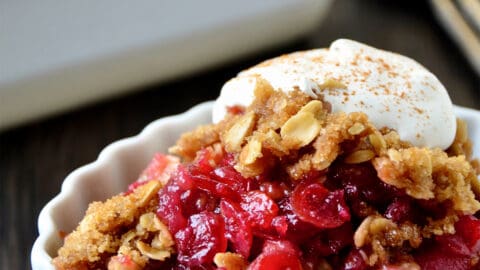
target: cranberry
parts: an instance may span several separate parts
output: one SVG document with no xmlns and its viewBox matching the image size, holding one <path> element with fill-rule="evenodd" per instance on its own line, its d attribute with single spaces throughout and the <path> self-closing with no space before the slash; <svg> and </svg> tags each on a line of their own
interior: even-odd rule
<svg viewBox="0 0 480 270">
<path fill-rule="evenodd" d="M 416 261 L 420 266 L 422 270 L 439 270 L 444 269 L 467 270 L 472 269 L 470 266 L 470 260 L 467 256 L 462 256 L 446 254 L 439 252 L 435 249 L 425 252 L 421 253 L 416 256 Z"/>
<path fill-rule="evenodd" d="M 178 269 L 178 267 L 174 266 L 179 263 L 177 262 L 176 261 L 176 257 L 172 257 L 168 259 L 167 259 L 164 261 L 153 260 L 149 260 L 146 265 L 142 268 L 140 269 L 147 270 L 166 269 Z M 123 270 L 122 268 L 118 268 L 118 269 L 122 269 Z"/>
<path fill-rule="evenodd" d="M 328 174 L 327 180 L 325 184 L 328 188 L 333 189 L 342 188 L 345 190 L 346 196 L 349 202 L 354 202 L 363 201 L 381 208 L 386 207 L 386 204 L 394 198 L 403 194 L 403 192 L 390 185 L 386 184 L 379 179 L 375 170 L 372 165 L 368 163 L 358 164 L 351 164 L 335 163 L 331 168 Z"/>
<path fill-rule="evenodd" d="M 421 200 L 416 200 L 416 203 L 420 206 L 421 210 L 423 210 L 425 218 L 427 216 L 434 218 L 432 219 L 440 219 L 444 217 L 447 213 L 447 209 L 451 208 L 451 203 L 449 200 L 439 204 L 435 199 L 426 200 L 423 200 L 419 199 Z"/>
<path fill-rule="evenodd" d="M 195 164 L 195 168 L 197 171 L 197 173 L 206 175 L 210 173 L 214 168 L 214 165 L 221 160 L 221 156 L 219 156 L 212 151 L 208 149 L 203 149 L 197 153 L 197 158 Z"/>
<path fill-rule="evenodd" d="M 162 269 L 181 270 L 219 270 L 212 264 L 207 264 L 195 266 L 186 265 L 181 263 L 178 263 L 172 266 L 161 266 L 156 268 L 146 269 L 144 270 L 155 270 Z"/>
<path fill-rule="evenodd" d="M 288 220 L 286 216 L 276 216 L 272 221 L 272 226 L 273 226 L 280 237 L 285 238 L 287 234 L 289 225 Z"/>
<path fill-rule="evenodd" d="M 285 183 L 283 182 L 263 182 L 260 186 L 260 191 L 264 192 L 265 193 L 271 198 L 274 200 L 278 200 L 288 195 L 289 190 Z"/>
<path fill-rule="evenodd" d="M 191 189 L 186 191 L 181 194 L 181 199 L 183 207 L 182 206 L 183 211 L 183 215 L 187 217 L 200 212 L 207 211 L 213 212 L 216 208 L 217 203 L 216 199 L 211 196 L 206 192 L 198 189 Z"/>
<path fill-rule="evenodd" d="M 343 265 L 339 268 L 342 270 L 364 270 L 368 269 L 368 266 L 365 261 L 364 256 L 362 256 L 361 250 L 356 249 L 352 249 L 345 258 Z"/>
<path fill-rule="evenodd" d="M 303 181 L 296 186 L 292 194 L 292 204 L 293 210 L 298 216 L 302 220 L 313 224 L 319 228 L 335 228 L 350 220 L 350 216 L 348 208 L 344 200 L 344 190 L 339 190 L 331 192 L 320 184 L 317 182 Z"/>
<path fill-rule="evenodd" d="M 270 270 L 283 269 L 298 270 L 302 269 L 301 263 L 299 257 L 299 253 L 297 249 L 291 242 L 287 241 L 277 241 L 267 240 L 264 245 L 262 252 L 252 263 L 249 268 L 251 270 Z"/>
<path fill-rule="evenodd" d="M 271 225 L 273 218 L 276 217 L 279 209 L 276 203 L 271 199 L 264 193 L 260 191 L 251 191 L 246 194 L 242 194 L 242 199 L 240 205 L 242 209 L 246 212 L 248 216 L 248 220 L 253 228 L 257 228 L 260 230 L 264 229 L 268 229 Z"/>
<path fill-rule="evenodd" d="M 188 166 L 179 165 L 176 172 L 172 175 L 172 179 L 169 181 L 179 186 L 182 190 L 186 190 L 191 189 L 195 187 L 195 181 L 192 176 L 189 170 Z"/>
<path fill-rule="evenodd" d="M 324 256 L 328 256 L 334 254 L 339 254 L 341 250 L 353 243 L 353 231 L 351 223 L 346 223 L 341 226 L 337 228 L 325 230 L 320 233 L 312 239 L 306 243 L 306 249 L 308 254 Z"/>
<path fill-rule="evenodd" d="M 240 254 L 245 258 L 249 258 L 250 250 L 252 246 L 253 237 L 250 224 L 245 221 L 248 219 L 247 215 L 241 208 L 237 203 L 222 200 L 220 203 L 221 214 L 223 215 L 225 221 L 226 227 L 226 238 L 230 241 L 233 251 Z"/>
<path fill-rule="evenodd" d="M 440 250 L 446 254 L 453 254 L 461 256 L 468 256 L 471 254 L 470 250 L 462 237 L 456 234 L 454 235 L 446 235 L 436 236 L 435 239 L 435 244 Z"/>
<path fill-rule="evenodd" d="M 197 188 L 208 192 L 217 197 L 222 198 L 220 197 L 234 198 L 238 201 L 239 194 L 233 190 L 231 186 L 226 183 L 217 180 L 208 175 L 197 174 L 191 171 L 190 176 L 193 180 Z"/>
<path fill-rule="evenodd" d="M 159 191 L 159 205 L 157 210 L 157 214 L 161 220 L 163 220 L 167 225 L 171 233 L 174 234 L 179 230 L 183 228 L 187 225 L 187 220 L 184 216 L 183 213 L 181 196 L 184 191 L 177 185 L 175 181 L 170 181 L 164 188 Z"/>
<path fill-rule="evenodd" d="M 422 244 L 415 256 L 417 263 L 424 269 L 457 269 L 461 270 L 465 269 L 477 269 L 479 266 L 477 262 L 476 268 L 472 268 L 471 262 L 472 263 L 480 250 L 480 221 L 472 216 L 462 216 L 455 225 L 456 230 L 456 234 L 452 235 L 446 235 L 436 236 L 433 240 L 426 241 Z"/>
<path fill-rule="evenodd" d="M 195 188 L 198 179 L 192 175 L 190 170 L 192 166 L 188 167 L 179 165 L 176 172 L 172 176 L 169 182 L 159 193 L 159 206 L 157 210 L 157 214 L 162 220 L 166 222 L 169 229 L 173 234 L 187 225 L 187 218 L 191 215 L 204 211 L 213 211 L 216 207 L 217 203 L 215 199 L 206 191 Z"/>
<path fill-rule="evenodd" d="M 385 217 L 397 223 L 400 223 L 406 221 L 412 221 L 418 223 L 421 218 L 419 217 L 420 215 L 414 204 L 412 198 L 405 196 L 399 197 L 394 199 L 392 203 L 388 206 L 385 212 Z"/>
<path fill-rule="evenodd" d="M 289 199 L 285 199 L 281 201 L 280 200 L 279 205 L 281 210 L 282 216 L 277 218 L 278 220 L 282 217 L 286 220 L 287 228 L 285 234 L 285 238 L 295 243 L 301 243 L 308 240 L 320 231 L 320 229 L 312 224 L 307 222 L 302 221 L 298 216 L 298 215 L 293 212 L 292 206 Z"/>
<path fill-rule="evenodd" d="M 235 155 L 231 153 L 228 153 L 224 154 L 219 164 L 219 166 L 228 166 L 233 168 L 236 164 L 236 162 Z"/>
<path fill-rule="evenodd" d="M 182 173 L 180 179 L 182 183 L 186 183 L 185 187 L 191 183 L 198 188 L 208 192 L 215 196 L 220 198 L 223 197 L 239 200 L 239 194 L 257 188 L 258 186 L 253 179 L 248 179 L 241 176 L 241 174 L 236 171 L 230 163 L 229 158 L 219 161 L 220 165 L 215 168 L 208 162 L 200 158 L 197 162 L 188 166 L 187 170 Z M 206 154 L 208 156 L 209 151 L 204 151 Z"/>
<path fill-rule="evenodd" d="M 267 238 L 254 236 L 253 238 L 252 245 L 250 252 L 250 257 L 248 257 L 252 260 L 259 256 L 262 252 L 264 244 Z"/>
<path fill-rule="evenodd" d="M 163 183 L 167 182 L 171 172 L 175 165 L 179 163 L 178 159 L 172 156 L 156 153 L 144 171 L 140 175 L 136 181 L 129 185 L 128 190 L 125 194 L 127 195 L 134 191 L 138 187 L 142 185 L 151 180 L 157 180 Z M 173 167 L 170 170 L 169 167 Z"/>
<path fill-rule="evenodd" d="M 188 220 L 188 224 L 185 228 L 178 231 L 175 235 L 175 241 L 177 245 L 178 256 L 177 257 L 178 261 L 188 266 L 198 266 L 204 264 L 212 263 L 216 253 L 221 252 L 225 252 L 227 247 L 227 241 L 225 237 L 225 225 L 222 218 L 218 215 L 210 212 L 203 212 L 191 216 Z"/>
<path fill-rule="evenodd" d="M 252 180 L 254 179 L 249 179 L 245 178 L 232 167 L 230 166 L 217 167 L 213 172 L 213 177 L 217 180 L 221 182 L 229 185 L 234 191 L 239 192 L 249 191 L 258 187 L 258 185 Z"/>
<path fill-rule="evenodd" d="M 326 183 L 327 187 L 336 189 L 350 185 L 362 188 L 375 185 L 377 181 L 380 182 L 380 181 L 376 175 L 376 171 L 372 166 L 368 166 L 363 164 L 352 164 L 334 163 L 329 170 Z"/>
<path fill-rule="evenodd" d="M 305 270 L 317 270 L 328 269 L 332 269 L 332 268 L 326 259 L 317 255 L 308 255 L 307 257 L 303 256 L 302 259 L 302 269 Z"/>
<path fill-rule="evenodd" d="M 465 243 L 472 253 L 476 253 L 480 252 L 480 220 L 473 216 L 462 216 L 459 220 L 455 225 L 457 235 L 461 236 Z"/>
</svg>

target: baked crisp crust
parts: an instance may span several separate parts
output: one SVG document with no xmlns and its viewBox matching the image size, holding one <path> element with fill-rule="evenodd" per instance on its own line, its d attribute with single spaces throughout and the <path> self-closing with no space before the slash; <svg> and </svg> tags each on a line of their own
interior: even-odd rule
<svg viewBox="0 0 480 270">
<path fill-rule="evenodd" d="M 446 206 L 446 215 L 436 219 L 429 217 L 425 224 L 416 224 L 409 221 L 395 222 L 382 216 L 374 209 L 365 209 L 363 219 L 355 228 L 354 245 L 358 248 L 368 247 L 371 251 L 366 261 L 372 266 L 391 261 L 400 261 L 413 269 L 418 268 L 412 257 L 405 253 L 398 259 L 398 250 L 411 250 L 419 247 L 425 239 L 438 235 L 455 233 L 454 225 L 460 215 L 474 215 L 480 208 L 480 186 L 477 176 L 477 161 L 471 160 L 471 146 L 465 124 L 459 119 L 456 140 L 446 152 L 439 149 L 418 148 L 400 140 L 396 131 L 385 128 L 377 130 L 363 113 L 331 113 L 329 104 L 319 100 L 315 100 L 297 90 L 286 93 L 274 90 L 266 81 L 260 79 L 255 90 L 255 101 L 248 107 L 230 114 L 220 123 L 202 126 L 193 131 L 183 134 L 171 151 L 189 162 L 195 159 L 199 151 L 206 148 L 219 152 L 225 151 L 234 157 L 235 169 L 247 178 L 258 176 L 274 167 L 294 181 L 299 181 L 312 171 L 318 171 L 325 174 L 333 163 L 357 164 L 370 162 L 383 182 L 404 191 L 412 198 Z M 167 228 L 154 214 L 158 205 L 157 191 L 163 186 L 157 181 L 150 181 L 135 189 L 131 194 L 115 196 L 103 203 L 95 202 L 90 205 L 84 218 L 76 230 L 69 234 L 53 262 L 57 269 L 90 269 L 98 267 L 118 269 L 121 260 L 128 258 L 133 262 L 131 269 L 140 269 L 153 260 L 162 261 L 175 253 L 175 244 Z M 247 263 L 240 254 L 226 252 L 215 255 L 215 264 L 228 269 L 246 269 Z"/>
<path fill-rule="evenodd" d="M 93 202 L 89 206 L 85 216 L 76 229 L 71 233 L 66 236 L 63 247 L 59 249 L 58 256 L 52 261 L 57 269 L 90 269 L 99 267 L 103 269 L 106 257 L 116 254 L 122 245 L 122 236 L 126 228 L 135 227 L 140 216 L 145 213 L 151 212 L 155 212 L 158 202 L 157 193 L 161 186 L 160 182 L 156 181 L 151 181 L 136 189 L 134 192 L 128 195 L 117 195 L 104 202 Z"/>
</svg>

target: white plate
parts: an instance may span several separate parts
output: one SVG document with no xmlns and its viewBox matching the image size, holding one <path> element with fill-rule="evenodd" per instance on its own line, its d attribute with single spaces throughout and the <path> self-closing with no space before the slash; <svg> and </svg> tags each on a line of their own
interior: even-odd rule
<svg viewBox="0 0 480 270">
<path fill-rule="evenodd" d="M 180 134 L 197 126 L 211 121 L 211 111 L 213 102 L 207 102 L 198 105 L 183 114 L 167 117 L 157 120 L 150 124 L 137 136 L 118 141 L 106 147 L 100 154 L 97 160 L 74 171 L 65 179 L 60 193 L 54 198 L 42 209 L 38 221 L 39 236 L 34 244 L 31 255 L 32 269 L 37 270 L 55 269 L 50 263 L 62 244 L 62 240 L 59 235 L 59 231 L 69 232 L 75 228 L 83 216 L 90 202 L 96 200 L 104 200 L 125 190 L 129 183 L 136 178 L 153 156 L 155 152 L 166 152 L 169 146 L 173 145 L 178 138 Z M 468 122 L 470 137 L 477 143 L 474 147 L 474 155 L 480 158 L 480 111 L 455 106 L 456 115 Z"/>
</svg>

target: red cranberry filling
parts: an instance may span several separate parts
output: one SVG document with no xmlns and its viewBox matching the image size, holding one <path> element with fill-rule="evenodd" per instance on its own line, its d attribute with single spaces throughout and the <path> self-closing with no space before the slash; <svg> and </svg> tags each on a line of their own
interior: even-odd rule
<svg viewBox="0 0 480 270">
<path fill-rule="evenodd" d="M 342 264 L 339 269 L 344 270 L 362 270 L 367 269 L 369 268 L 365 261 L 364 256 L 366 255 L 362 255 L 362 251 L 354 248 L 350 250 L 350 251 L 347 255 L 342 263 Z"/>
<path fill-rule="evenodd" d="M 249 256 L 252 245 L 253 238 L 252 229 L 245 221 L 248 219 L 247 213 L 244 212 L 238 204 L 232 203 L 225 200 L 222 200 L 220 204 L 221 213 L 225 219 L 226 229 L 226 238 L 230 241 L 233 251 L 240 254 L 246 258 L 250 257 Z"/>
<path fill-rule="evenodd" d="M 179 166 L 168 183 L 159 193 L 158 216 L 165 222 L 176 241 L 177 255 L 163 265 L 175 265 L 175 269 L 214 269 L 213 259 L 216 253 L 229 251 L 240 254 L 251 263 L 248 269 L 317 269 L 326 262 L 338 269 L 368 269 L 365 252 L 354 248 L 353 234 L 360 221 L 373 209 L 396 223 L 425 221 L 426 217 L 438 218 L 445 214 L 441 206 L 431 201 L 414 200 L 403 192 L 379 180 L 373 167 L 369 164 L 351 165 L 336 163 L 326 172 L 311 172 L 305 179 L 295 182 L 275 172 L 267 172 L 253 179 L 243 178 L 233 167 L 233 157 L 229 155 L 220 157 L 205 149 L 193 164 Z M 423 269 L 468 269 L 474 257 L 480 250 L 480 221 L 472 216 L 463 216 L 456 224 L 456 235 L 437 236 L 430 240 L 425 240 L 418 252 L 414 253 L 415 260 Z"/>
<path fill-rule="evenodd" d="M 305 243 L 305 252 L 315 256 L 315 255 L 324 257 L 340 253 L 344 248 L 349 246 L 353 244 L 353 231 L 351 223 L 345 223 L 341 226 L 333 229 L 325 230 L 319 233 L 314 237 Z"/>
<path fill-rule="evenodd" d="M 334 228 L 338 227 L 345 222 L 350 220 L 350 216 L 348 208 L 344 200 L 344 190 L 338 190 L 331 192 L 318 182 L 309 183 L 308 181 L 304 181 L 298 184 L 292 194 L 292 199 L 291 201 L 293 210 L 299 217 L 303 221 L 311 223 L 321 229 Z"/>
<path fill-rule="evenodd" d="M 271 228 L 273 219 L 277 216 L 279 210 L 277 204 L 264 193 L 260 191 L 251 191 L 243 195 L 240 203 L 241 208 L 245 211 L 247 218 L 247 223 L 255 230 L 261 231 Z"/>
<path fill-rule="evenodd" d="M 459 269 L 457 270 L 478 269 L 471 266 L 474 261 L 478 259 L 480 248 L 480 220 L 479 220 L 472 216 L 464 216 L 455 224 L 456 234 L 452 235 L 447 235 L 437 236 L 433 239 L 425 242 L 415 255 L 416 260 L 423 269 Z"/>
<path fill-rule="evenodd" d="M 480 252 L 480 220 L 474 217 L 470 216 L 462 216 L 455 226 L 458 235 L 460 235 L 467 246 L 471 251 L 476 253 Z"/>
<path fill-rule="evenodd" d="M 269 270 L 280 269 L 301 270 L 302 268 L 299 258 L 300 253 L 294 245 L 288 241 L 277 241 L 267 240 L 264 245 L 262 252 L 252 263 L 248 269 L 254 270 L 258 270 L 262 269 Z"/>
<path fill-rule="evenodd" d="M 225 252 L 227 247 L 227 241 L 225 237 L 225 225 L 222 218 L 217 214 L 210 212 L 203 212 L 201 213 L 190 216 L 186 227 L 178 231 L 175 235 L 175 239 L 178 251 L 178 261 L 185 264 L 187 266 L 198 266 L 203 264 L 212 262 L 216 253 L 221 252 Z"/>
</svg>

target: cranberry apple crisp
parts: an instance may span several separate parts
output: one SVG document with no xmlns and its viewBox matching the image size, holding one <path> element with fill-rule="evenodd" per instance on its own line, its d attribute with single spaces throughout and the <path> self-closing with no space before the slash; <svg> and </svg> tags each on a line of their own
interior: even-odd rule
<svg viewBox="0 0 480 270">
<path fill-rule="evenodd" d="M 170 150 L 172 155 L 157 154 L 136 182 L 130 185 L 127 191 L 104 202 L 93 202 L 76 230 L 68 234 L 53 263 L 57 269 L 353 269 L 479 269 L 480 239 L 478 163 L 471 158 L 472 145 L 468 138 L 466 124 L 457 119 L 455 139 L 445 151 L 437 147 L 419 147 L 401 138 L 399 130 L 387 127 L 377 127 L 364 112 L 333 112 L 331 103 L 319 95 L 316 99 L 297 88 L 277 92 L 270 82 L 257 76 L 253 99 L 248 106 L 229 106 L 222 120 L 215 124 L 206 125 L 184 134 Z M 343 82 L 331 81 L 323 87 L 337 86 Z"/>
</svg>

